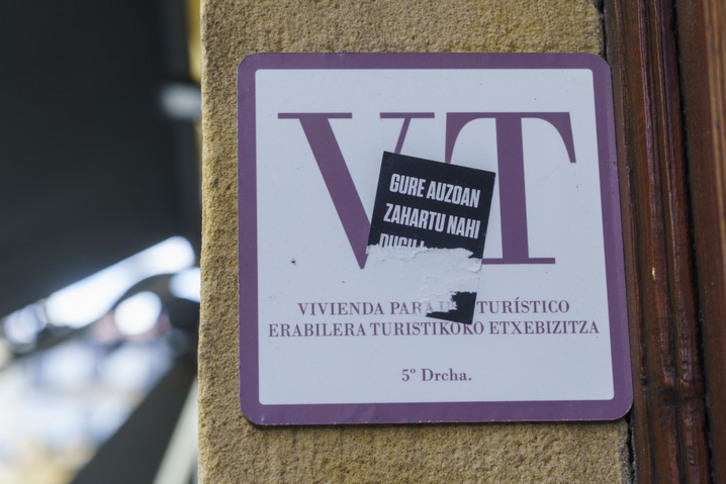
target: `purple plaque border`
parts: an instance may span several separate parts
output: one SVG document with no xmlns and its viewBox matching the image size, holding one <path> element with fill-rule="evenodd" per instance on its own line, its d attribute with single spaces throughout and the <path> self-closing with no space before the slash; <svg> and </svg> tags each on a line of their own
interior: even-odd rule
<svg viewBox="0 0 726 484">
<path fill-rule="evenodd" d="M 597 55 L 578 53 L 517 54 L 453 53 L 300 53 L 296 54 L 263 53 L 250 55 L 239 64 L 237 89 L 238 115 L 239 291 L 239 320 L 240 406 L 247 419 L 259 425 L 287 425 L 535 421 L 613 420 L 624 416 L 631 407 L 633 395 L 628 336 L 626 294 L 615 142 L 611 76 L 608 64 Z M 255 72 L 261 69 L 589 69 L 593 72 L 604 235 L 604 240 L 614 384 L 614 398 L 610 400 L 470 402 L 262 405 L 259 400 L 257 216 L 255 104 Z"/>
</svg>

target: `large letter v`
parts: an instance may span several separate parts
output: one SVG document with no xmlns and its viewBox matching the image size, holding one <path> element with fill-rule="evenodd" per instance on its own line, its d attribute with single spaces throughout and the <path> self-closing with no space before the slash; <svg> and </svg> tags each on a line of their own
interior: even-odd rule
<svg viewBox="0 0 726 484">
<path fill-rule="evenodd" d="M 367 257 L 366 250 L 370 226 L 370 222 L 366 214 L 356 188 L 329 122 L 331 118 L 341 118 L 348 119 L 352 118 L 352 113 L 278 113 L 278 119 L 299 119 L 306 137 L 342 224 L 354 254 L 361 269 L 365 267 Z"/>
</svg>

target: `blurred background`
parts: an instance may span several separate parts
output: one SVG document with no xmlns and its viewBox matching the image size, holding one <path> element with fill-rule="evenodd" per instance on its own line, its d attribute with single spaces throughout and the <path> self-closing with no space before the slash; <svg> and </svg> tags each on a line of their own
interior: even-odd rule
<svg viewBox="0 0 726 484">
<path fill-rule="evenodd" d="M 196 483 L 196 352 L 199 308 L 200 192 L 200 86 L 199 0 L 78 0 L 67 3 L 54 0 L 5 0 L 0 8 L 0 228 L 0 483 Z"/>
</svg>

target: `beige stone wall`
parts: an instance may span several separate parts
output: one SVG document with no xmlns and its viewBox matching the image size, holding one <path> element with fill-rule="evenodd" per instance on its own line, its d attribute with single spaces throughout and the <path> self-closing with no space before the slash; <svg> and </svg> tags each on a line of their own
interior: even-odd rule
<svg viewBox="0 0 726 484">
<path fill-rule="evenodd" d="M 309 0 L 287 1 L 255 0 L 206 0 L 202 2 L 202 68 L 204 149 L 203 164 L 203 196 L 202 313 L 199 355 L 200 371 L 199 421 L 200 439 L 200 481 L 206 484 L 260 482 L 392 482 L 431 483 L 456 482 L 630 482 L 625 421 L 599 423 L 410 425 L 262 428 L 251 424 L 240 413 L 238 398 L 236 131 L 236 67 L 246 55 L 257 52 L 337 51 L 342 52 L 582 52 L 601 53 L 603 44 L 601 16 L 591 0 Z"/>
</svg>

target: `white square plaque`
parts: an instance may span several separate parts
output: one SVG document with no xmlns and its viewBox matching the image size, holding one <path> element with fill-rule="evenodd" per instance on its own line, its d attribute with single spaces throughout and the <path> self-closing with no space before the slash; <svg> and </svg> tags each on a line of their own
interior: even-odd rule
<svg viewBox="0 0 726 484">
<path fill-rule="evenodd" d="M 240 63 L 238 80 L 239 166 L 240 393 L 243 415 L 257 424 L 397 423 L 616 419 L 624 415 L 632 403 L 624 274 L 609 67 L 600 57 L 584 54 L 256 54 Z M 483 170 L 496 174 L 482 260 L 473 265 L 463 249 L 421 249 L 411 256 L 382 262 L 366 248 L 383 152 Z M 478 281 L 472 324 L 436 319 L 423 288 L 445 286 L 462 270 L 473 272 Z M 421 195 L 426 177 L 412 177 Z"/>
</svg>

